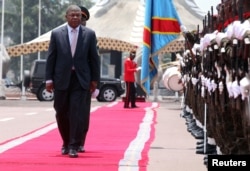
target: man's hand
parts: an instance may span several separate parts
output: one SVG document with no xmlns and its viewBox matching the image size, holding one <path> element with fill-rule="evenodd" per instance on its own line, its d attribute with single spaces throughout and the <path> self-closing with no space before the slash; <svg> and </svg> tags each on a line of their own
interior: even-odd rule
<svg viewBox="0 0 250 171">
<path fill-rule="evenodd" d="M 137 71 L 141 70 L 141 67 L 137 67 L 136 70 Z"/>
<path fill-rule="evenodd" d="M 97 87 L 97 82 L 95 81 L 91 81 L 90 88 L 90 92 L 93 93 Z"/>
<path fill-rule="evenodd" d="M 54 91 L 54 87 L 53 82 L 48 82 L 50 83 L 46 83 L 46 90 L 51 93 Z"/>
</svg>

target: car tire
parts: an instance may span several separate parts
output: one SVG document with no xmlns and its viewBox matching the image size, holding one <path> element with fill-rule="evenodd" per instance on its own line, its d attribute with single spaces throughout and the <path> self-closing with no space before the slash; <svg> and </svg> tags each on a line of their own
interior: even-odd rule
<svg viewBox="0 0 250 171">
<path fill-rule="evenodd" d="M 99 96 L 97 98 L 98 101 L 111 102 L 116 100 L 117 96 L 117 92 L 115 88 L 111 86 L 105 86 L 107 87 L 103 87 L 100 92 Z"/>
<path fill-rule="evenodd" d="M 42 85 L 37 92 L 37 99 L 40 101 L 52 101 L 54 98 L 54 93 L 53 92 L 51 93 L 46 90 L 45 85 Z"/>
<path fill-rule="evenodd" d="M 96 98 L 98 102 L 103 102 L 103 100 L 100 95 L 100 93 Z"/>
</svg>

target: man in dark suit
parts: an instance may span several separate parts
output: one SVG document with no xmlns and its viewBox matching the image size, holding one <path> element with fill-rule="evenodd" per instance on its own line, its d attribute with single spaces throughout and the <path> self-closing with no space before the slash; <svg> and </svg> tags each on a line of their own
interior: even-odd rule
<svg viewBox="0 0 250 171">
<path fill-rule="evenodd" d="M 87 98 L 87 102 L 86 106 L 84 106 L 83 110 L 86 112 L 84 120 L 84 127 L 82 135 L 82 141 L 81 141 L 79 146 L 77 150 L 77 151 L 81 153 L 85 152 L 85 150 L 84 146 L 88 130 L 89 130 L 90 113 L 91 105 L 91 93 L 88 93 Z M 81 24 L 84 26 L 86 26 L 86 23 L 89 18 L 90 18 L 90 14 L 87 8 L 83 7 L 84 6 L 79 6 L 81 10 L 82 17 L 81 20 Z"/>
<path fill-rule="evenodd" d="M 97 43 L 95 32 L 88 28 L 81 25 L 81 9 L 75 5 L 68 6 L 66 13 L 67 25 L 59 28 L 52 31 L 49 47 L 46 68 L 46 87 L 47 91 L 54 91 L 54 108 L 56 112 L 56 119 L 58 127 L 63 143 L 61 150 L 62 154 L 67 154 L 71 157 L 78 157 L 77 151 L 82 141 L 82 135 L 85 128 L 84 123 L 85 123 L 84 119 L 88 117 L 89 113 L 83 108 L 88 105 L 88 95 L 94 92 L 100 79 L 100 60 L 97 52 L 96 41 Z"/>
</svg>

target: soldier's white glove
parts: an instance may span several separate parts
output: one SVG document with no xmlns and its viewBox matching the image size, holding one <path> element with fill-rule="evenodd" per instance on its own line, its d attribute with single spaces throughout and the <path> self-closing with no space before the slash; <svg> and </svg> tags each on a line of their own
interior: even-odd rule
<svg viewBox="0 0 250 171">
<path fill-rule="evenodd" d="M 242 101 L 243 100 L 247 97 L 249 96 L 250 92 L 250 82 L 249 78 L 245 77 L 241 79 L 240 82 L 240 89 L 242 97 Z"/>
<path fill-rule="evenodd" d="M 238 82 L 236 79 L 234 82 L 233 80 L 232 86 L 232 90 L 234 98 L 236 98 L 241 94 L 240 87 L 238 84 Z"/>
</svg>

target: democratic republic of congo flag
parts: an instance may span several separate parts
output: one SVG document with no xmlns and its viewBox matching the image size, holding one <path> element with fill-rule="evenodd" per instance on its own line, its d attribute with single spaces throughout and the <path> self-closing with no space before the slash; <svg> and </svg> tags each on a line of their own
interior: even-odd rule
<svg viewBox="0 0 250 171">
<path fill-rule="evenodd" d="M 158 55 L 154 55 L 158 51 L 169 43 L 175 39 L 179 37 L 181 31 L 180 29 L 181 23 L 179 17 L 175 8 L 171 0 L 145 0 L 145 24 L 143 34 L 143 44 L 141 70 L 141 85 L 145 93 L 149 94 L 151 88 L 156 78 L 158 70 L 157 71 L 158 65 Z"/>
</svg>

